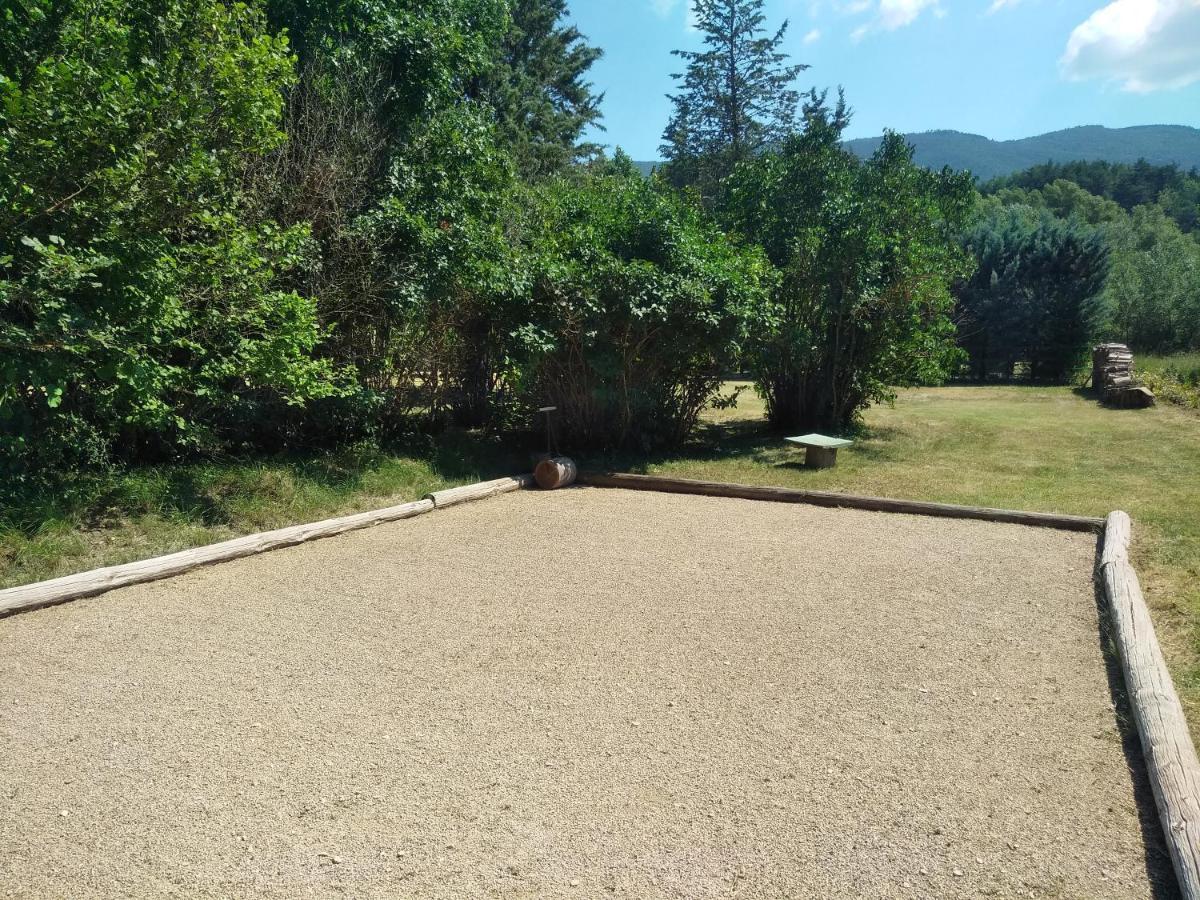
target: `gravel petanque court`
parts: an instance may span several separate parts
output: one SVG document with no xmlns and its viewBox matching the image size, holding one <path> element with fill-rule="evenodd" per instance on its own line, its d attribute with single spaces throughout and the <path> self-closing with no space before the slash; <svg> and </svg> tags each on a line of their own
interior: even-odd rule
<svg viewBox="0 0 1200 900">
<path fill-rule="evenodd" d="M 1172 877 L 1136 749 L 1118 730 L 1092 583 L 1095 537 L 1046 529 L 739 500 L 577 488 L 549 493 L 519 492 L 0 620 L 0 895 L 18 897 L 466 897 L 1137 898 L 1174 896 Z"/>
</svg>

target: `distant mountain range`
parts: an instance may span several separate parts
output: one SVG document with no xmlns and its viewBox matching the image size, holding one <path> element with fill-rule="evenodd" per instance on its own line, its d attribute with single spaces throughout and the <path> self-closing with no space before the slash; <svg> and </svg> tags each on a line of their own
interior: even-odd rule
<svg viewBox="0 0 1200 900">
<path fill-rule="evenodd" d="M 1177 125 L 1156 125 L 1113 129 L 1097 126 L 1083 126 L 1017 140 L 995 141 L 979 135 L 947 130 L 904 135 L 915 148 L 915 159 L 922 166 L 939 169 L 944 166 L 973 172 L 981 181 L 1023 170 L 1040 163 L 1103 160 L 1116 163 L 1132 163 L 1143 158 L 1156 165 L 1175 163 L 1185 170 L 1200 166 L 1200 129 Z M 874 153 L 882 137 L 849 140 L 845 146 L 864 158 Z M 648 174 L 656 162 L 637 162 L 638 167 Z"/>
</svg>

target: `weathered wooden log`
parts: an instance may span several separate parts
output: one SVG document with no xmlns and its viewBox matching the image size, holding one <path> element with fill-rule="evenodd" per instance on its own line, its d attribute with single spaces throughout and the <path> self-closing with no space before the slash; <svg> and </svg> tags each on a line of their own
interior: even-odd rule
<svg viewBox="0 0 1200 900">
<path fill-rule="evenodd" d="M 103 568 L 0 591 L 0 616 L 97 594 L 121 587 L 168 577 L 208 564 L 234 559 L 378 524 L 406 519 L 434 509 L 433 501 L 425 499 L 387 508 L 254 534 L 146 560 Z"/>
<path fill-rule="evenodd" d="M 1126 512 L 1111 512 L 1106 523 L 1098 573 L 1107 600 L 1125 682 L 1163 830 L 1184 900 L 1200 900 L 1200 765 L 1179 700 L 1160 649 L 1138 580 L 1128 556 L 1132 525 Z"/>
<path fill-rule="evenodd" d="M 578 473 L 576 463 L 568 457 L 552 457 L 540 461 L 534 469 L 534 479 L 539 487 L 546 490 L 550 490 L 568 486 L 575 482 Z"/>
<path fill-rule="evenodd" d="M 441 508 L 490 497 L 495 495 L 530 487 L 534 482 L 531 474 L 502 478 L 435 492 L 425 495 L 425 499 L 433 502 L 436 508 Z"/>
<path fill-rule="evenodd" d="M 928 502 L 854 495 L 831 492 L 702 481 L 630 474 L 584 474 L 579 475 L 578 482 L 587 485 L 688 494 L 863 509 L 868 510 L 1010 523 L 1078 531 L 1101 532 L 1105 521 L 1099 518 L 965 506 Z"/>
</svg>

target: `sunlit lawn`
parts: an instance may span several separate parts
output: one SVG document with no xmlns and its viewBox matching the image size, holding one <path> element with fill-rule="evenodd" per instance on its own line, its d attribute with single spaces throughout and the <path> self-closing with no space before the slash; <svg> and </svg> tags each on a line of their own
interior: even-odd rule
<svg viewBox="0 0 1200 900">
<path fill-rule="evenodd" d="M 803 451 L 763 432 L 761 402 L 748 390 L 736 410 L 709 413 L 704 444 L 633 469 L 692 478 L 834 490 L 893 497 L 1098 516 L 1119 508 L 1129 512 L 1135 523 L 1135 558 L 1194 731 L 1200 735 L 1200 415 L 1168 406 L 1145 410 L 1110 410 L 1068 388 L 950 387 L 903 391 L 894 406 L 871 409 L 855 446 L 841 451 L 836 469 L 814 471 L 802 467 Z"/>
</svg>

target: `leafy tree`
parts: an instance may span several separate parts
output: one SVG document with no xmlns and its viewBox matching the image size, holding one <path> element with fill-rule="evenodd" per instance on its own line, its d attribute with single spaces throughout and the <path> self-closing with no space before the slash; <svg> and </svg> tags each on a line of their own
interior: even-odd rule
<svg viewBox="0 0 1200 900">
<path fill-rule="evenodd" d="M 321 334 L 312 300 L 282 285 L 281 277 L 305 255 L 305 228 L 286 229 L 249 213 L 241 188 L 250 161 L 279 144 L 282 91 L 293 77 L 285 40 L 267 35 L 260 14 L 250 7 L 213 0 L 96 0 L 87 4 L 47 4 L 48 19 L 30 14 L 29 27 L 38 33 L 25 52 L 0 59 L 0 460 L 9 489 L 122 456 L 155 455 L 222 446 L 238 438 L 242 424 L 341 390 L 332 366 L 312 356 Z"/>
<path fill-rule="evenodd" d="M 495 66 L 509 20 L 505 0 L 404 0 L 328 2 L 313 0 L 270 0 L 273 22 L 297 35 L 302 68 L 299 85 L 289 94 L 286 143 L 262 169 L 255 184 L 262 203 L 284 223 L 310 223 L 315 245 L 312 261 L 297 282 L 314 295 L 330 334 L 324 347 L 337 361 L 355 365 L 359 389 L 352 398 L 322 405 L 307 423 L 319 435 L 404 427 L 412 417 L 432 426 L 453 418 L 466 424 L 481 424 L 490 416 L 494 370 L 493 308 L 499 301 L 493 273 L 519 278 L 519 267 L 494 265 L 508 253 L 503 210 L 517 190 L 511 162 L 494 125 L 494 109 L 468 98 L 472 86 Z"/>
<path fill-rule="evenodd" d="M 572 162 L 593 157 L 599 149 L 595 144 L 580 142 L 584 130 L 599 120 L 603 95 L 596 95 L 584 76 L 603 51 L 588 45 L 583 35 L 574 27 L 561 22 L 568 14 L 566 0 L 513 0 L 510 26 L 496 46 L 487 67 L 469 84 L 469 95 L 494 109 L 500 142 L 512 150 L 520 173 L 530 179 L 561 171 Z"/>
<path fill-rule="evenodd" d="M 806 65 L 786 64 L 787 54 L 781 51 L 787 27 L 786 21 L 772 34 L 764 29 L 763 0 L 693 0 L 693 12 L 698 30 L 703 34 L 704 51 L 672 51 L 687 64 L 684 72 L 673 75 L 680 83 L 680 92 L 670 98 L 675 107 L 660 150 L 666 160 L 665 175 L 676 185 L 698 184 L 703 195 L 710 196 L 718 180 L 728 175 L 736 164 L 783 140 L 792 131 L 801 97 L 792 84 Z"/>
<path fill-rule="evenodd" d="M 366 72 L 379 83 L 380 112 L 389 139 L 397 144 L 409 138 L 428 115 L 453 104 L 464 95 L 466 80 L 485 66 L 508 22 L 507 0 L 264 0 L 269 23 L 275 31 L 284 31 L 297 54 L 300 72 L 314 71 L 320 76 L 337 78 Z"/>
<path fill-rule="evenodd" d="M 1156 204 L 1136 208 L 1132 215 L 1106 229 L 1105 235 L 1112 253 L 1112 265 L 1103 296 L 1104 311 L 1107 318 L 1105 333 L 1144 352 L 1170 353 L 1200 348 L 1200 245 L 1182 232 L 1171 218 Z"/>
<path fill-rule="evenodd" d="M 892 386 L 941 380 L 949 373 L 955 360 L 949 282 L 969 271 L 966 258 L 954 241 L 954 233 L 966 217 L 974 197 L 968 176 L 928 172 L 912 163 L 912 151 L 897 134 L 889 134 L 874 156 L 864 163 L 840 146 L 846 117 L 843 104 L 831 111 L 820 97 L 807 106 L 804 132 L 787 138 L 779 150 L 768 151 L 738 167 L 731 178 L 725 217 L 732 227 L 763 248 L 780 274 L 772 302 L 757 322 L 747 356 L 773 425 L 780 429 L 836 429 L 848 426 L 867 404 L 892 397 Z"/>
<path fill-rule="evenodd" d="M 750 321 L 757 315 L 772 273 L 757 251 L 737 248 L 695 209 L 672 192 L 642 177 L 627 157 L 620 156 L 583 179 L 558 178 L 540 188 L 523 227 L 531 237 L 528 251 L 533 285 L 526 320 L 516 332 L 519 364 L 516 376 L 531 405 L 546 402 L 559 406 L 565 439 L 578 447 L 641 449 L 679 443 L 695 427 L 700 410 L 716 399 L 731 362 L 740 354 Z"/>
</svg>

